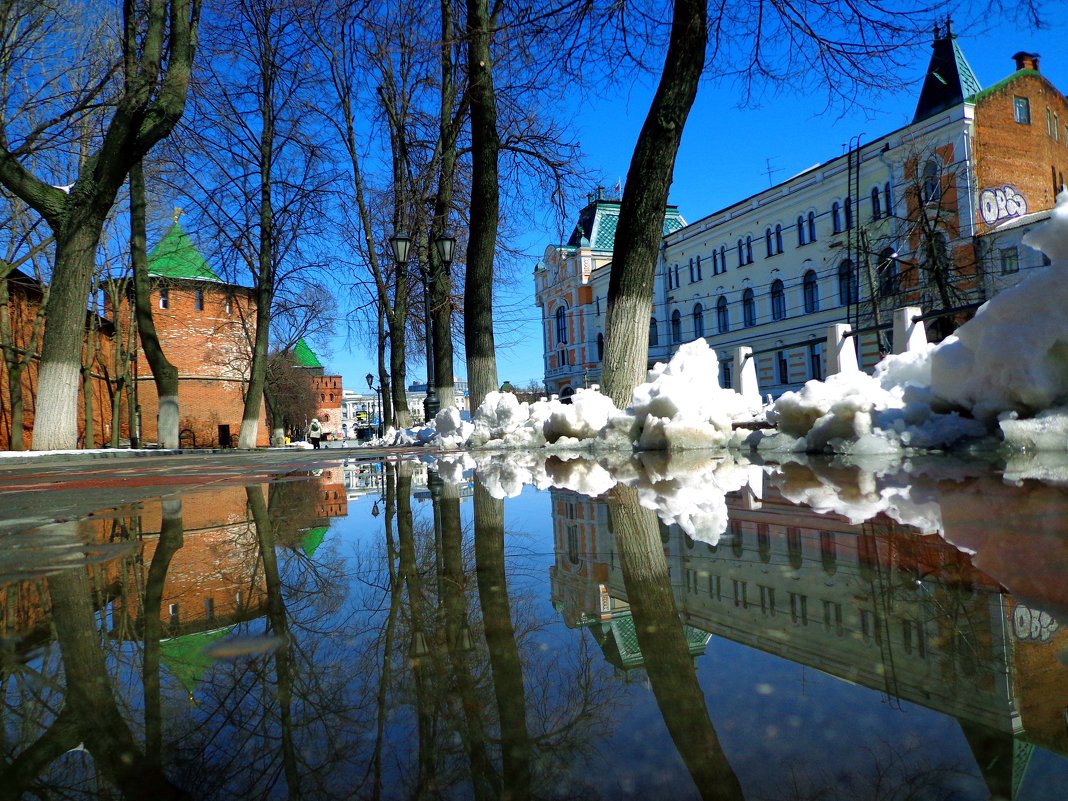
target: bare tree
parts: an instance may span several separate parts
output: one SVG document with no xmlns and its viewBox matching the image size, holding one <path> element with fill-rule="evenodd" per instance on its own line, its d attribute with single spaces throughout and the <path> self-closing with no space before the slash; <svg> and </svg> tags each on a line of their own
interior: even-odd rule
<svg viewBox="0 0 1068 801">
<path fill-rule="evenodd" d="M 43 217 L 56 240 L 56 257 L 47 307 L 38 386 L 38 399 L 32 447 L 36 450 L 76 447 L 77 439 L 76 401 L 89 283 L 104 221 L 132 164 L 169 133 L 183 113 L 197 39 L 200 0 L 150 0 L 124 4 L 121 25 L 123 80 L 95 151 L 83 162 L 76 179 L 68 188 L 56 188 L 53 178 L 36 175 L 27 168 L 25 159 L 53 129 L 87 113 L 110 81 L 108 70 L 63 102 L 56 100 L 54 117 L 39 121 L 0 120 L 0 182 Z M 22 48 L 41 48 L 47 44 L 46 26 L 52 21 L 47 12 L 27 11 L 28 5 L 5 2 L 0 20 L 5 27 L 0 36 L 6 50 L 0 54 L 0 63 L 20 58 Z M 44 31 L 43 38 L 28 43 L 24 35 L 31 30 Z M 61 61 L 52 64 L 53 74 L 68 67 Z"/>
</svg>

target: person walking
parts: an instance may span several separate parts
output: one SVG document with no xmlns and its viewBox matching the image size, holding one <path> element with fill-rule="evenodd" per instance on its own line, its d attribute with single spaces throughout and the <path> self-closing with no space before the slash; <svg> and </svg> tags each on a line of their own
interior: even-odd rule
<svg viewBox="0 0 1068 801">
<path fill-rule="evenodd" d="M 310 424 L 308 432 L 309 440 L 312 445 L 313 449 L 319 449 L 322 435 L 322 427 L 318 418 L 313 418 Z"/>
</svg>

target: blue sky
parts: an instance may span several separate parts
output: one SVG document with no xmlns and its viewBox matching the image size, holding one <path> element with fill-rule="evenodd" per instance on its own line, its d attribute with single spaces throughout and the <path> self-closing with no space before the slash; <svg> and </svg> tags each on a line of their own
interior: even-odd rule
<svg viewBox="0 0 1068 801">
<path fill-rule="evenodd" d="M 677 159 L 670 200 L 690 222 L 769 186 L 769 166 L 773 183 L 782 181 L 813 165 L 840 155 L 851 138 L 859 134 L 869 141 L 910 122 L 930 51 L 919 50 L 902 91 L 877 95 L 845 111 L 836 108 L 825 112 L 826 96 L 818 89 L 809 94 L 783 92 L 769 97 L 758 108 L 739 108 L 737 88 L 728 84 L 703 83 L 688 120 Z M 955 30 L 964 53 L 983 87 L 992 85 L 1015 70 L 1011 56 L 1020 49 L 1041 54 L 1040 71 L 1063 92 L 1068 91 L 1068 4 L 1047 3 L 1043 15 L 1047 27 L 1035 31 L 1013 19 L 985 16 L 980 23 L 960 26 L 964 13 L 955 14 Z M 622 88 L 613 94 L 575 95 L 573 115 L 593 188 L 598 182 L 609 188 L 627 174 L 633 146 L 646 114 L 655 84 L 650 81 Z M 547 214 L 543 225 L 534 225 L 520 244 L 528 258 L 529 269 L 521 269 L 513 286 L 497 292 L 495 302 L 498 306 L 497 358 L 499 379 L 520 386 L 542 379 L 540 312 L 534 304 L 533 266 L 558 235 Z M 362 389 L 363 377 L 375 365 L 372 351 L 349 350 L 339 337 L 325 361 L 330 369 L 343 375 L 345 388 Z M 420 362 L 409 365 L 409 382 L 425 377 L 425 368 Z M 586 201 L 584 192 L 572 199 L 569 212 L 574 218 Z M 455 371 L 458 378 L 467 377 L 460 344 Z"/>
</svg>

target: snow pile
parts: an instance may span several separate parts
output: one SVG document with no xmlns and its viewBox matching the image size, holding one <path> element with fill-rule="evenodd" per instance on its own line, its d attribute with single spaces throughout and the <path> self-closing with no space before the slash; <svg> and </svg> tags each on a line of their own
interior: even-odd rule
<svg viewBox="0 0 1068 801">
<path fill-rule="evenodd" d="M 938 348 L 931 346 L 926 350 L 888 356 L 877 366 L 873 376 L 857 371 L 832 375 L 825 381 L 808 381 L 800 391 L 784 393 L 768 410 L 766 419 L 792 440 L 757 443 L 760 450 L 832 451 L 842 453 L 894 453 L 906 448 L 935 448 L 948 446 L 966 438 L 982 437 L 988 430 L 979 422 L 962 416 L 955 410 L 936 411 L 938 405 L 931 393 L 931 354 Z"/>
<path fill-rule="evenodd" d="M 640 434 L 637 441 L 642 450 L 664 451 L 725 447 L 731 438 L 734 420 L 751 420 L 760 413 L 760 408 L 750 408 L 743 396 L 733 390 L 720 388 L 718 381 L 719 364 L 715 353 L 704 339 L 698 339 L 681 346 L 668 364 L 658 363 L 649 372 L 649 380 L 634 390 L 631 407 L 635 425 Z"/>
<path fill-rule="evenodd" d="M 1064 313 L 1068 300 L 1068 286 L 1064 274 L 1068 269 L 1068 192 L 1061 191 L 1049 221 L 1024 237 L 1024 243 L 1042 251 L 1053 262 L 1049 269 L 1037 271 L 1023 282 L 1005 291 L 979 309 L 975 318 L 942 343 L 934 356 L 932 389 L 937 396 L 971 410 L 977 418 L 990 422 L 1006 411 L 1030 415 L 1068 402 L 1068 316 Z"/>
</svg>

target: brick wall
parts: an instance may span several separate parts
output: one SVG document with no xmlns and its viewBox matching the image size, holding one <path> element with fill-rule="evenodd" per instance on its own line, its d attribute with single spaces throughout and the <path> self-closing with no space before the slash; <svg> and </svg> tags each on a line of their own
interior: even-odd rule
<svg viewBox="0 0 1068 801">
<path fill-rule="evenodd" d="M 1003 190 L 1007 185 L 1015 189 L 1025 201 L 1028 213 L 1050 208 L 1054 205 L 1054 174 L 1058 188 L 1068 172 L 1068 104 L 1064 96 L 1044 78 L 1034 70 L 1022 70 L 995 86 L 976 103 L 973 144 L 977 184 L 980 195 L 980 233 L 1014 216 L 1011 198 L 1008 208 L 1001 204 L 996 221 L 982 214 L 983 191 Z M 1030 112 L 1030 124 L 1015 122 L 1014 107 L 1016 97 L 1027 99 Z M 1055 126 L 1055 135 L 1047 128 L 1047 108 L 1050 122 Z M 998 206 L 999 199 L 989 202 L 991 211 Z"/>
</svg>

